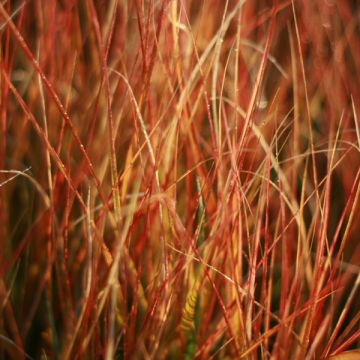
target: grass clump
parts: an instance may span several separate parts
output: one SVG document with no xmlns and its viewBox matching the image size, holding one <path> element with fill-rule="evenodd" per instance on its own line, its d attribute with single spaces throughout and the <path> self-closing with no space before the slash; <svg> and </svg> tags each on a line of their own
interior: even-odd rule
<svg viewBox="0 0 360 360">
<path fill-rule="evenodd" d="M 0 358 L 109 359 L 323 359 L 358 358 L 360 330 L 359 276 L 360 114 L 359 9 L 355 1 L 279 1 L 187 0 L 82 1 L 7 0 L 0 4 L 1 29 L 0 238 Z"/>
</svg>

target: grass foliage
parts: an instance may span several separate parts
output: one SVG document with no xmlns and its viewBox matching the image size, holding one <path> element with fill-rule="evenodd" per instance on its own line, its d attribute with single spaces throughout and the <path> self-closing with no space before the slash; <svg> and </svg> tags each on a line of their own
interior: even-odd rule
<svg viewBox="0 0 360 360">
<path fill-rule="evenodd" d="M 355 359 L 360 357 L 360 295 L 360 216 L 360 11 L 357 1 L 313 0 L 5 0 L 0 3 L 0 242 L 0 358 L 65 359 Z"/>
</svg>

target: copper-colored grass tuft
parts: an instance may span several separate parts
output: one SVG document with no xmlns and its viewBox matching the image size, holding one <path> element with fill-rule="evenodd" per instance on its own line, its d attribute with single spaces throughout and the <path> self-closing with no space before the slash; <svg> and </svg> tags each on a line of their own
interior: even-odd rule
<svg viewBox="0 0 360 360">
<path fill-rule="evenodd" d="M 357 359 L 360 347 L 360 243 L 360 8 L 355 1 L 245 0 L 78 0 L 5 0 L 0 6 L 0 358 L 109 359 Z"/>
</svg>

